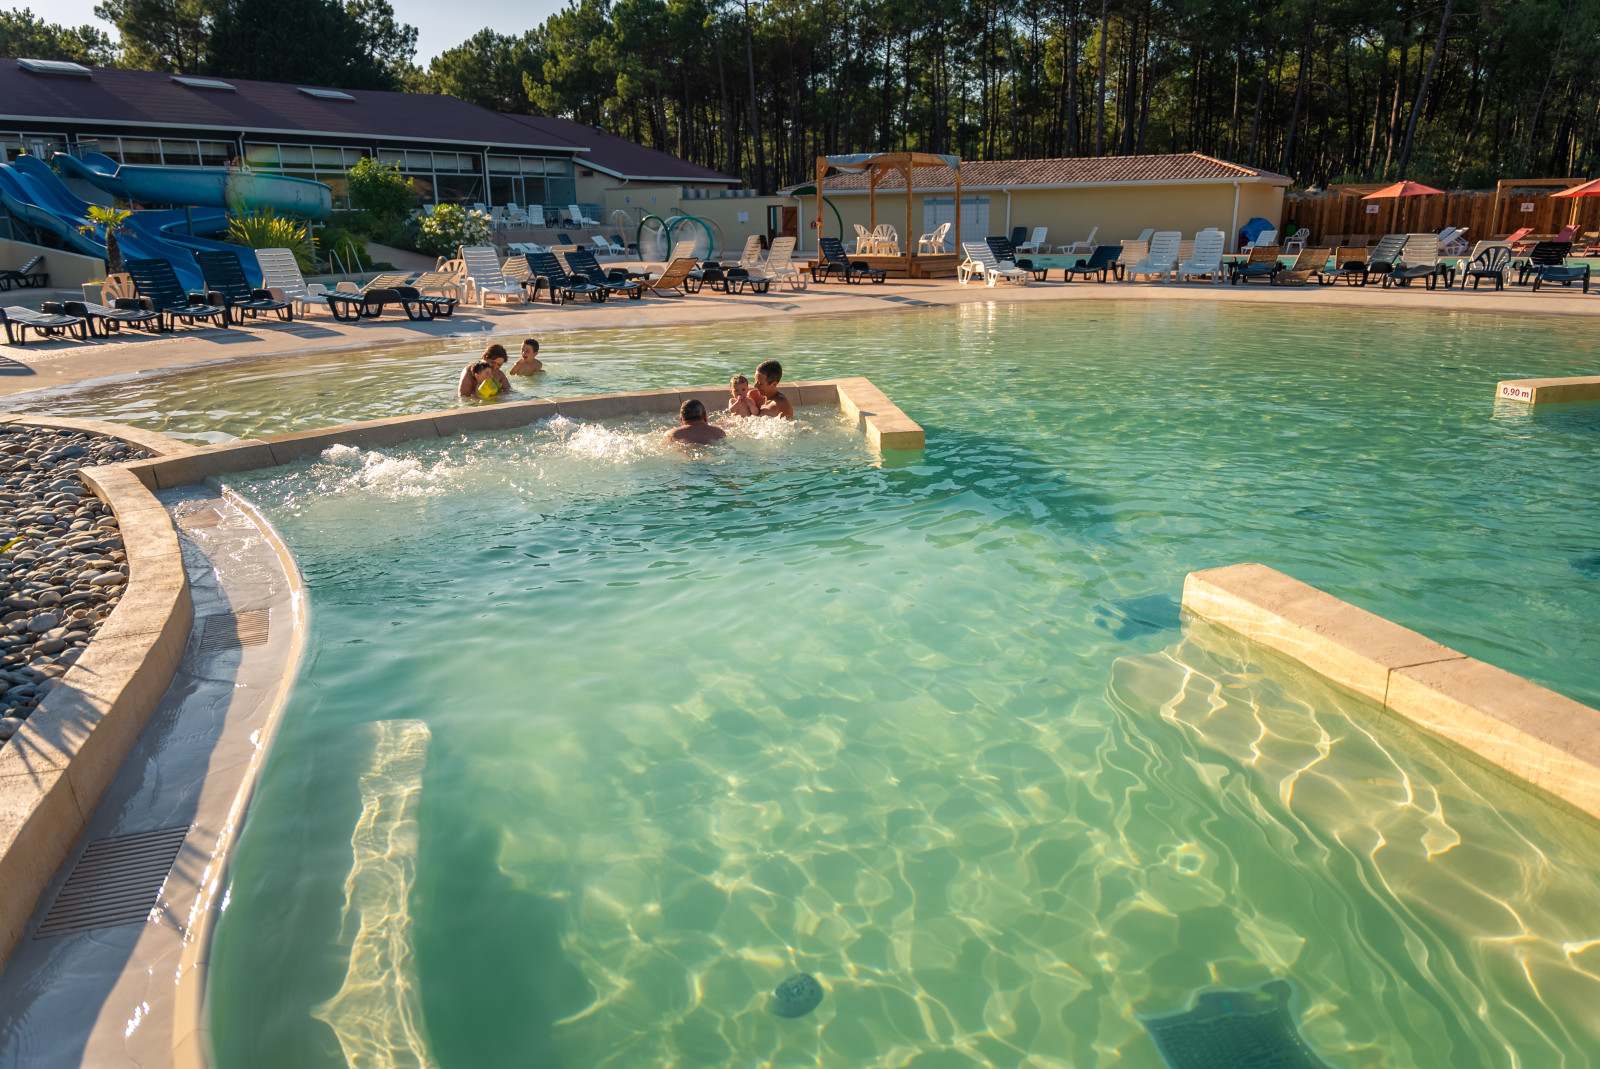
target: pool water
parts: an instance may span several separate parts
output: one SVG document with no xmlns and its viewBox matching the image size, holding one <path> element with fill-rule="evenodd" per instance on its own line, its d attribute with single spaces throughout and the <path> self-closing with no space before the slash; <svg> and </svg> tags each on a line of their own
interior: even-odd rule
<svg viewBox="0 0 1600 1069">
<path fill-rule="evenodd" d="M 775 354 L 796 378 L 865 373 L 928 430 L 927 452 L 881 463 L 835 414 L 812 408 L 798 427 L 738 427 L 731 441 L 688 458 L 659 443 L 660 421 L 538 424 L 527 431 L 365 453 L 351 449 L 236 480 L 278 524 L 307 574 L 312 613 L 311 649 L 242 841 L 212 961 L 211 1017 L 221 1066 L 1161 1066 L 1142 1017 L 1180 1011 L 1198 992 L 1291 982 L 1307 1044 L 1332 1067 L 1600 1065 L 1600 842 L 1597 828 L 1280 660 L 1179 619 L 1177 598 L 1188 570 L 1255 559 L 1592 705 L 1600 700 L 1600 509 L 1592 485 L 1600 406 L 1495 407 L 1496 378 L 1592 373 L 1598 360 L 1584 330 L 1553 319 L 1078 302 L 1055 307 L 993 305 L 811 322 L 546 336 L 552 395 L 713 381 Z M 358 379 L 303 374 L 324 357 L 216 374 L 156 416 L 167 379 L 61 396 L 55 410 L 129 419 L 190 437 L 246 434 L 441 407 L 468 348 L 371 354 Z M 826 989 L 819 1009 L 793 1021 L 768 1012 L 771 989 L 804 970 Z"/>
</svg>

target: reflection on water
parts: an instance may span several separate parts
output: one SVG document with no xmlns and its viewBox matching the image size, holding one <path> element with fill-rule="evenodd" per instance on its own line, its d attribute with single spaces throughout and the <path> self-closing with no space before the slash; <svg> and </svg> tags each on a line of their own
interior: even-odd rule
<svg viewBox="0 0 1600 1069">
<path fill-rule="evenodd" d="M 312 1010 L 342 990 L 351 958 L 339 932 L 373 720 L 422 721 L 432 735 L 417 804 L 416 880 L 408 899 L 422 1032 L 441 1066 L 1162 1066 L 1142 1018 L 1183 1009 L 1197 992 L 1289 980 L 1299 994 L 1304 1038 L 1333 1069 L 1600 1065 L 1600 839 L 1595 828 L 1267 653 L 1178 621 L 1174 602 L 1188 569 L 1258 559 L 1481 656 L 1592 700 L 1599 593 L 1571 562 L 1593 556 L 1600 520 L 1589 479 L 1594 414 L 1497 415 L 1488 398 L 1495 377 L 1561 372 L 1584 353 L 1562 325 L 1429 316 L 1375 326 L 1355 314 L 1142 315 L 1104 306 L 1027 310 L 979 306 L 962 312 L 834 322 L 796 374 L 868 373 L 930 431 L 924 455 L 882 467 L 843 421 L 814 412 L 775 441 L 748 433 L 688 456 L 660 443 L 663 420 L 540 424 L 523 432 L 324 457 L 243 480 L 295 547 L 311 587 L 314 634 L 303 677 L 244 836 L 214 959 L 212 1003 L 221 1066 L 344 1066 L 345 1047 Z M 596 389 L 719 378 L 696 353 L 743 344 L 739 365 L 801 339 L 681 331 L 684 364 L 587 352 Z M 773 987 L 803 970 L 828 988 L 814 1014 L 784 1021 L 766 1008 Z M 1541 471 L 1540 494 L 1519 490 L 1530 467 Z"/>
</svg>

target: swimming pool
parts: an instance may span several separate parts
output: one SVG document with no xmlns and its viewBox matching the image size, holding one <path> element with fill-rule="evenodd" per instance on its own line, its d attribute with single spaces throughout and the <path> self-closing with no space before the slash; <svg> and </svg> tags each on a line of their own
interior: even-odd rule
<svg viewBox="0 0 1600 1069">
<path fill-rule="evenodd" d="M 213 1022 L 221 1066 L 378 1064 L 789 1065 L 1160 1064 L 1139 1016 L 1180 1009 L 1196 991 L 1288 978 L 1298 990 L 1307 1040 L 1331 1066 L 1596 1064 L 1600 1040 L 1600 838 L 1593 829 L 1281 662 L 1242 663 L 1184 638 L 1175 600 L 1187 570 L 1257 559 L 1480 658 L 1595 704 L 1600 515 L 1589 469 L 1600 406 L 1496 410 L 1489 397 L 1496 378 L 1593 371 L 1585 333 L 1558 320 L 1080 303 L 1057 308 L 991 306 L 755 327 L 576 334 L 544 338 L 559 394 L 704 382 L 777 354 L 798 378 L 866 373 L 929 431 L 925 454 L 883 465 L 830 416 L 737 439 L 711 460 L 687 463 L 657 446 L 652 425 L 542 425 L 520 433 L 325 458 L 237 480 L 279 526 L 306 571 L 314 620 L 310 654 L 242 841 L 212 963 Z M 267 433 L 327 421 L 436 409 L 476 338 L 452 354 L 394 351 L 312 380 L 295 360 L 266 367 L 254 387 L 221 368 L 165 417 L 153 416 L 158 381 L 60 398 L 53 410 L 128 419 L 181 435 Z M 803 969 L 828 989 L 814 1015 L 788 1022 L 766 1012 L 766 992 Z"/>
</svg>

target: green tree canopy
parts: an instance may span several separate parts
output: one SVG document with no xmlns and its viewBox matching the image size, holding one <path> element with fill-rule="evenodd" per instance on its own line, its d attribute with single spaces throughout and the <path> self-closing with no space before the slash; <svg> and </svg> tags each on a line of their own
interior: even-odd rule
<svg viewBox="0 0 1600 1069">
<path fill-rule="evenodd" d="M 210 0 L 104 0 L 94 8 L 96 16 L 119 27 L 123 64 L 137 69 L 158 70 L 194 74 L 199 72 L 209 28 Z"/>
<path fill-rule="evenodd" d="M 204 62 L 207 74 L 353 89 L 398 89 L 415 46 L 415 29 L 396 23 L 388 0 L 354 0 L 348 7 L 331 0 L 222 0 L 214 14 Z"/>
<path fill-rule="evenodd" d="M 100 65 L 113 64 L 117 57 L 117 50 L 108 35 L 92 26 L 68 27 L 48 23 L 34 15 L 30 9 L 25 8 L 0 12 L 0 56 L 61 60 Z"/>
</svg>

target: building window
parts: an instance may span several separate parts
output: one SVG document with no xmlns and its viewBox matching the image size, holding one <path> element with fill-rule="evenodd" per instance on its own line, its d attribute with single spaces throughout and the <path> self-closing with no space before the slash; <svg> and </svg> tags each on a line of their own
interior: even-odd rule
<svg viewBox="0 0 1600 1069">
<path fill-rule="evenodd" d="M 168 139 L 162 138 L 161 143 L 163 163 L 173 166 L 200 166 L 200 156 L 197 141 Z"/>
<path fill-rule="evenodd" d="M 127 164 L 162 164 L 159 139 L 121 138 L 121 162 Z"/>
</svg>

